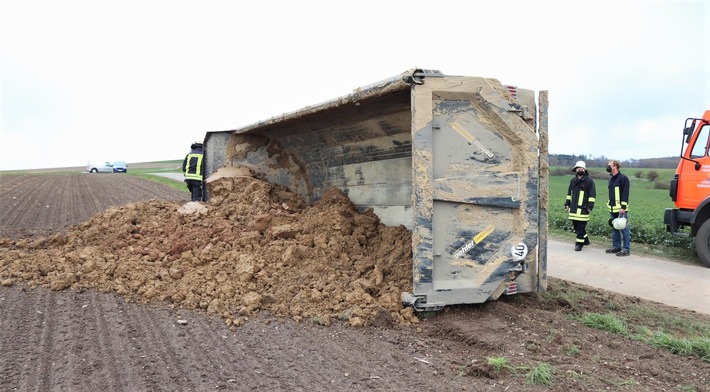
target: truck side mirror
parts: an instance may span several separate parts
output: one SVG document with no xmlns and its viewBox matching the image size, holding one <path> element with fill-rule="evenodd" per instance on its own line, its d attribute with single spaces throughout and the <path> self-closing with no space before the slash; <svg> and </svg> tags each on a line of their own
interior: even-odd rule
<svg viewBox="0 0 710 392">
<path fill-rule="evenodd" d="M 693 130 L 694 130 L 696 125 L 696 121 L 695 118 L 689 126 L 687 121 L 692 119 L 687 119 L 686 122 L 686 126 L 683 131 L 683 133 L 686 137 L 685 138 L 685 143 L 688 144 L 693 134 Z"/>
</svg>

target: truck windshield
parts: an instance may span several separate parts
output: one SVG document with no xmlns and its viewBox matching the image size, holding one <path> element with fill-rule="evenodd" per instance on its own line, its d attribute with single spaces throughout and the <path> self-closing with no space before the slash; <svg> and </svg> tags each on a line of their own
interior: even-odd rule
<svg viewBox="0 0 710 392">
<path fill-rule="evenodd" d="M 690 156 L 691 159 L 696 158 L 701 158 L 707 156 L 708 139 L 708 135 L 710 132 L 710 126 L 705 125 L 701 129 L 699 134 L 694 143 Z"/>
</svg>

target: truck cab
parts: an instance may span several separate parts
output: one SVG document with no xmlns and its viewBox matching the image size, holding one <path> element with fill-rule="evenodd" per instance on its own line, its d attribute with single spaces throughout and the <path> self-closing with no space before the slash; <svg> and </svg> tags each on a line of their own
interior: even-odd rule
<svg viewBox="0 0 710 392">
<path fill-rule="evenodd" d="M 669 208 L 665 210 L 664 219 L 668 231 L 674 235 L 696 237 L 696 252 L 705 265 L 710 267 L 710 110 L 706 110 L 702 118 L 690 118 L 686 119 L 683 135 L 683 142 L 681 150 L 681 158 L 670 186 L 670 195 L 675 204 L 676 208 Z"/>
</svg>

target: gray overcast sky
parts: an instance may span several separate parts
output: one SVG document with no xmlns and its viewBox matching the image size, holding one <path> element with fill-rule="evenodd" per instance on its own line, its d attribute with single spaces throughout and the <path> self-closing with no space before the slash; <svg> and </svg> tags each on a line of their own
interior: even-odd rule
<svg viewBox="0 0 710 392">
<path fill-rule="evenodd" d="M 676 156 L 680 150 L 682 125 L 686 117 L 700 117 L 710 106 L 710 0 L 622 1 L 580 1 L 326 0 L 322 1 L 272 0 L 217 1 L 101 0 L 69 1 L 0 0 L 0 87 L 1 91 L 0 170 L 81 166 L 94 159 L 134 162 L 183 159 L 192 141 L 203 139 L 205 132 L 233 129 L 351 93 L 354 89 L 394 76 L 414 67 L 440 70 L 445 74 L 489 77 L 527 89 L 550 91 L 550 152 L 605 156 L 619 159 Z"/>
</svg>

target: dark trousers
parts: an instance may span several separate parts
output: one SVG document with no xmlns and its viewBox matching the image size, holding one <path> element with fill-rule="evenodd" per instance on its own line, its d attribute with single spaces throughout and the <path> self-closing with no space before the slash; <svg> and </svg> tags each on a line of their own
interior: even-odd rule
<svg viewBox="0 0 710 392">
<path fill-rule="evenodd" d="M 589 245 L 590 242 L 587 235 L 586 230 L 587 221 L 582 221 L 572 220 L 574 230 L 576 234 L 576 244 Z"/>
<path fill-rule="evenodd" d="M 203 191 L 203 186 L 202 181 L 196 180 L 185 180 L 188 189 L 191 193 L 191 201 L 202 201 Z"/>
</svg>

